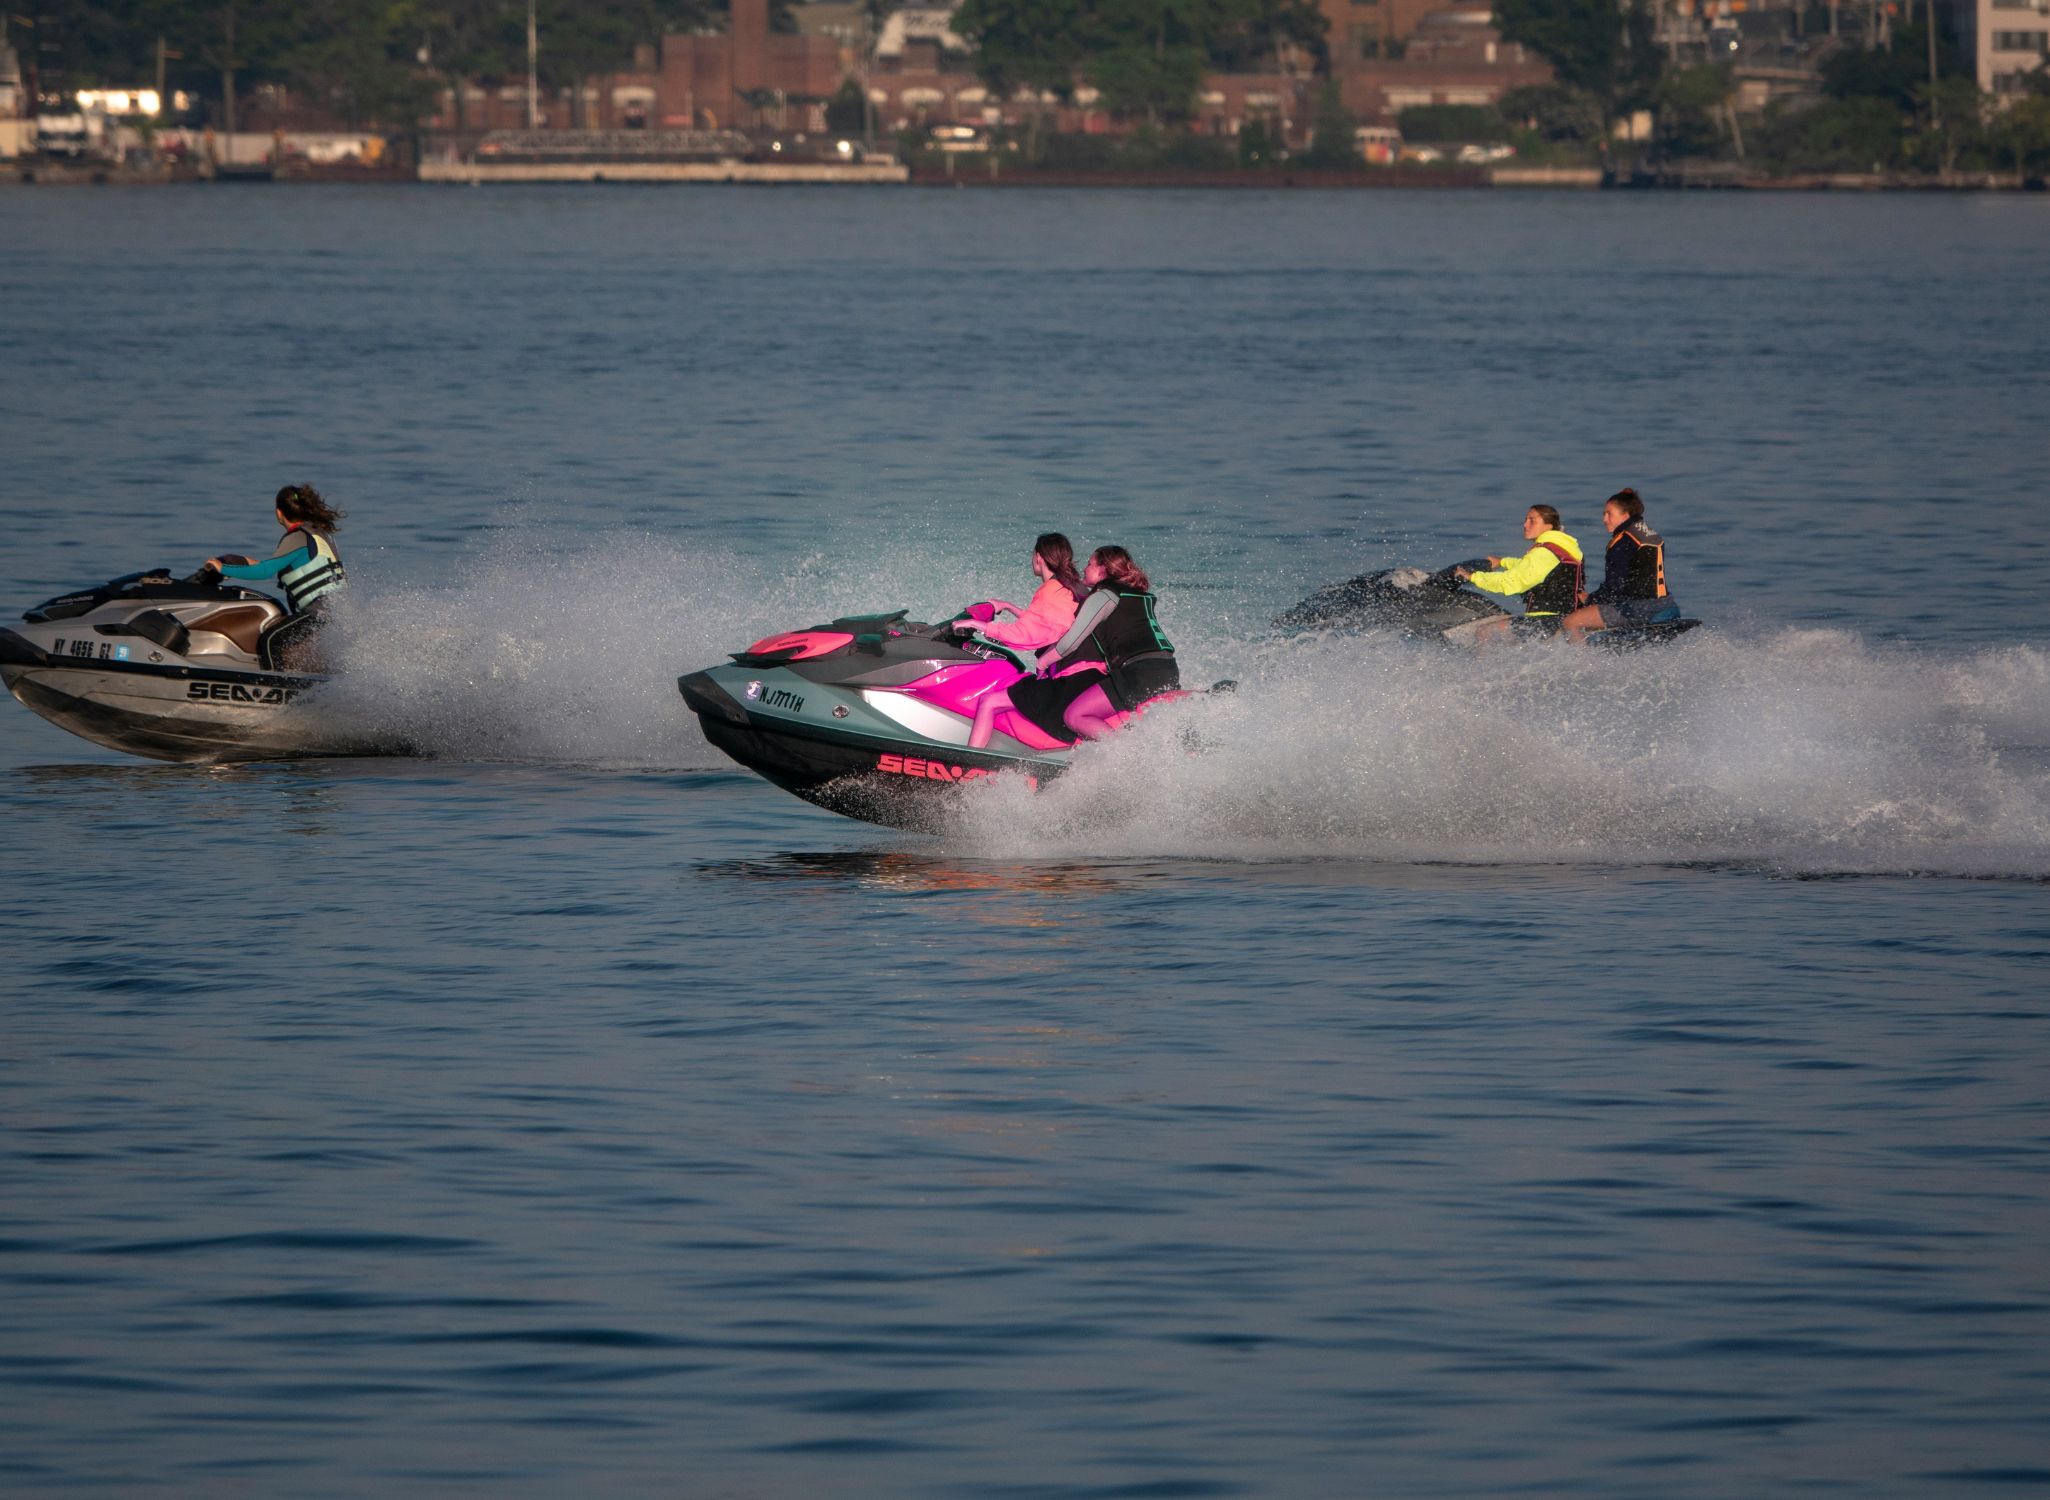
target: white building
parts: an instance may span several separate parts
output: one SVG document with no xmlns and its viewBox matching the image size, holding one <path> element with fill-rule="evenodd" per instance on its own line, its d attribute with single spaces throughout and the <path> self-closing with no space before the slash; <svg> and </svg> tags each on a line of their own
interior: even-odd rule
<svg viewBox="0 0 2050 1500">
<path fill-rule="evenodd" d="M 2050 57 L 2050 0 L 1957 0 L 1953 12 L 1959 41 L 1971 59 L 1980 89 L 2006 96 L 2019 90 L 2021 77 L 2044 66 Z"/>
<path fill-rule="evenodd" d="M 32 113 L 26 106 L 22 77 L 16 52 L 5 39 L 0 39 L 0 120 Z"/>
</svg>

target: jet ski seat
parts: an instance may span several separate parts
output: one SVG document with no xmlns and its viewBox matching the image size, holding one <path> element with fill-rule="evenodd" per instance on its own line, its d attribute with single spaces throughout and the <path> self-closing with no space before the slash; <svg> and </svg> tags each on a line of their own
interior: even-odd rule
<svg viewBox="0 0 2050 1500">
<path fill-rule="evenodd" d="M 257 656 L 263 631 L 271 617 L 271 611 L 256 605 L 231 605 L 188 621 L 189 630 L 213 632 L 225 636 L 240 650 L 253 657 Z"/>
</svg>

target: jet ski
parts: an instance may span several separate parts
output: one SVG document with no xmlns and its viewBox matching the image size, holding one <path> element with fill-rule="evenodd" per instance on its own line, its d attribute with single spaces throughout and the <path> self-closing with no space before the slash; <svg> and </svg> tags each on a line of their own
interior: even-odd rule
<svg viewBox="0 0 2050 1500">
<path fill-rule="evenodd" d="M 272 638 L 288 611 L 269 595 L 228 583 L 209 569 L 181 580 L 158 570 L 115 579 L 98 587 L 61 596 L 27 611 L 20 626 L 0 629 L 0 678 L 15 698 L 49 721 L 98 745 L 156 759 L 200 763 L 316 756 L 394 753 L 400 748 L 345 729 L 305 699 L 329 678 L 319 673 L 284 669 L 273 657 Z"/>
<path fill-rule="evenodd" d="M 1463 583 L 1456 570 L 1482 571 L 1491 565 L 1482 557 L 1451 565 L 1433 573 L 1411 565 L 1379 570 L 1322 588 L 1274 618 L 1276 627 L 1295 634 L 1387 632 L 1414 639 L 1472 646 L 1480 626 L 1491 620 L 1515 617 L 1489 596 Z M 1640 626 L 1608 629 L 1588 635 L 1588 642 L 1612 650 L 1629 650 L 1670 641 L 1700 625 L 1700 620 L 1676 618 Z M 1547 639 L 1549 631 L 1534 630 L 1511 638 Z"/>
<path fill-rule="evenodd" d="M 1011 770 L 1037 781 L 1063 773 L 1075 748 L 1046 734 L 1023 716 L 1007 710 L 997 715 L 996 733 L 985 749 L 967 748 L 977 702 L 988 693 L 1007 688 L 1035 669 L 1035 657 L 977 634 L 957 635 L 952 621 L 938 626 L 907 621 L 901 610 L 889 614 L 841 618 L 800 631 L 772 635 L 733 655 L 730 663 L 679 677 L 679 690 L 713 746 L 778 786 L 833 812 L 890 826 L 931 829 L 940 823 L 951 788 Z M 1152 699 L 1140 712 L 1190 693 L 1179 691 Z M 1112 720 L 1118 728 L 1137 714 Z"/>
</svg>

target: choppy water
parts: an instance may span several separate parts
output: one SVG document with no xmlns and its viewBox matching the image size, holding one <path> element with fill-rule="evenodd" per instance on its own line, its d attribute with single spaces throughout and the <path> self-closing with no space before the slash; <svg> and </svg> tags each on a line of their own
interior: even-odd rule
<svg viewBox="0 0 2050 1500">
<path fill-rule="evenodd" d="M 11 1493 L 634 1495 L 1963 1495 L 2050 1490 L 2050 1002 L 2050 641 L 2043 624 L 2050 205 L 2039 199 L 1623 198 L 1619 196 L 337 191 L 0 194 L 0 587 L 21 604 L 121 571 L 265 544 L 268 493 L 307 477 L 348 508 L 350 707 L 428 743 L 436 759 L 193 770 L 122 761 L 8 706 L 1 718 L 0 1487 Z M 724 765 L 681 714 L 673 678 L 770 628 L 900 603 L 924 614 L 1028 586 L 1019 558 L 1043 526 L 1130 544 L 1154 571 L 1191 676 L 1237 676 L 1241 692 L 1148 724 L 1036 798 L 991 786 L 936 840 L 834 820 Z M 1660 654 L 1466 658 L 1272 639 L 1274 609 L 1359 567 L 1507 549 L 1530 500 L 1554 500 L 1586 541 L 1603 494 L 1627 481 L 1650 496 L 1683 604 L 1715 626 Z"/>
</svg>

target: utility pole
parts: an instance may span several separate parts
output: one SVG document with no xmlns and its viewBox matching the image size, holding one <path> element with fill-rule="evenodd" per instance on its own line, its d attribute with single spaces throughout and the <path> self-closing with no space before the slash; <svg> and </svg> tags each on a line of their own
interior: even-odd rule
<svg viewBox="0 0 2050 1500">
<path fill-rule="evenodd" d="M 1929 80 L 1932 91 L 1938 80 L 1938 62 L 1936 0 L 1926 0 L 1925 7 L 1928 35 L 1927 52 L 1928 56 Z M 1933 94 L 1932 92 L 1932 116 L 1934 112 Z"/>
<path fill-rule="evenodd" d="M 12 19 L 27 26 L 32 37 L 22 62 L 24 88 L 27 101 L 27 116 L 31 119 L 42 113 L 41 78 L 39 59 L 41 40 L 40 16 L 14 16 Z"/>
<path fill-rule="evenodd" d="M 235 29 L 236 13 L 234 0 L 230 0 L 225 10 L 224 25 L 224 48 L 222 63 L 224 136 L 231 138 L 224 142 L 227 158 L 233 160 L 232 136 L 236 133 L 236 104 L 234 74 L 235 64 Z"/>
<path fill-rule="evenodd" d="M 537 65 L 538 47 L 536 0 L 528 0 L 527 11 L 527 95 L 526 124 L 530 130 L 538 127 L 538 69 Z"/>
</svg>

